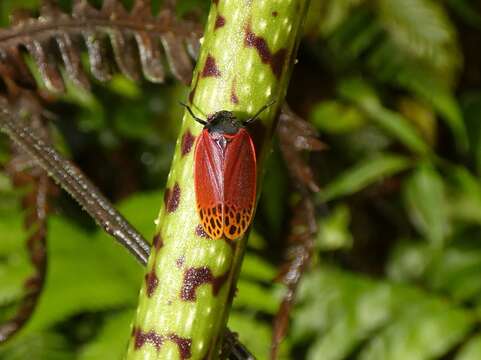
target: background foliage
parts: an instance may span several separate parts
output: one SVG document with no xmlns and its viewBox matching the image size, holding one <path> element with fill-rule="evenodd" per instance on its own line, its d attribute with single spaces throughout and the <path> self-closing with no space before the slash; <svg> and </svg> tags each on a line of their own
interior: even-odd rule
<svg viewBox="0 0 481 360">
<path fill-rule="evenodd" d="M 479 179 L 481 172 L 481 6 L 468 0 L 312 0 L 305 34 L 287 98 L 292 108 L 315 126 L 329 150 L 310 155 L 310 163 L 322 188 L 316 199 L 319 228 L 313 262 L 303 278 L 291 320 L 290 330 L 281 352 L 282 359 L 359 359 L 364 360 L 481 359 L 481 185 Z M 124 352 L 143 271 L 134 259 L 98 229 L 67 195 L 62 194 L 55 199 L 55 215 L 49 220 L 47 281 L 40 302 L 29 324 L 13 339 L 0 347 L 0 359 L 119 359 Z M 56 146 L 75 161 L 146 237 L 151 239 L 182 111 L 176 101 L 186 98 L 187 88 L 172 80 L 162 87 L 146 83 L 136 84 L 117 74 L 108 84 L 94 84 L 91 94 L 69 84 L 67 94 L 51 104 L 50 110 L 59 115 L 52 123 Z M 268 357 L 273 319 L 283 295 L 283 286 L 273 282 L 285 253 L 291 207 L 297 196 L 276 146 L 271 158 L 229 325 L 260 360 Z M 24 244 L 27 234 L 22 226 L 21 190 L 14 188 L 6 175 L 0 173 L 0 319 L 12 314 L 22 293 L 22 284 L 32 270 Z M 21 6 L 36 10 L 39 4 L 34 0 L 1 0 L 0 21 L 5 27 L 14 8 Z M 177 11 L 204 19 L 209 4 L 200 0 L 183 0 Z M 0 161 L 5 165 L 9 157 L 8 140 L 1 138 Z"/>
</svg>

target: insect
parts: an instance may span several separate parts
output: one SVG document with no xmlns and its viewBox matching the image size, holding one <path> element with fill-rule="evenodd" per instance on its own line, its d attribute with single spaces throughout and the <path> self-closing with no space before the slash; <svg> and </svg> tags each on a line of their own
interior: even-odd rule
<svg viewBox="0 0 481 360">
<path fill-rule="evenodd" d="M 204 120 L 195 116 L 190 107 L 184 104 L 192 117 L 204 127 L 196 142 L 194 157 L 194 181 L 197 209 L 204 230 L 212 239 L 218 239 L 224 236 L 231 240 L 237 239 L 243 235 L 251 222 L 255 205 L 257 175 L 255 146 L 250 135 L 245 127 L 252 122 L 266 109 L 274 102 L 270 102 L 262 107 L 254 116 L 244 121 L 239 120 L 231 111 L 223 110 L 215 113 Z"/>
</svg>

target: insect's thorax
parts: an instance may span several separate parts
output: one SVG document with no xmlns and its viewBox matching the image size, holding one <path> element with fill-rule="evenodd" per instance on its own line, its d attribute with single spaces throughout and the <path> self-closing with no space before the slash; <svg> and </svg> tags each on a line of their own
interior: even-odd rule
<svg viewBox="0 0 481 360">
<path fill-rule="evenodd" d="M 209 135 L 212 140 L 217 144 L 222 151 L 226 151 L 227 146 L 233 139 L 235 137 L 237 133 L 233 135 L 227 134 L 220 132 L 209 132 Z"/>
</svg>

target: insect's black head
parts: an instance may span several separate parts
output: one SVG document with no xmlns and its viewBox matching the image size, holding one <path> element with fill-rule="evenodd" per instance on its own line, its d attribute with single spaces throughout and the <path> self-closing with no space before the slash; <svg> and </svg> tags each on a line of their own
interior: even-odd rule
<svg viewBox="0 0 481 360">
<path fill-rule="evenodd" d="M 205 127 L 210 133 L 218 133 L 231 135 L 235 135 L 243 125 L 235 116 L 231 111 L 224 110 L 215 113 L 208 117 Z"/>
<path fill-rule="evenodd" d="M 260 114 L 276 101 L 271 101 L 265 105 L 252 117 L 244 121 L 238 120 L 233 113 L 233 112 L 225 110 L 219 111 L 210 116 L 205 120 L 196 117 L 189 106 L 183 103 L 181 103 L 195 120 L 200 123 L 211 133 L 218 133 L 223 134 L 234 135 L 238 132 L 240 128 L 247 125 L 257 119 Z"/>
</svg>

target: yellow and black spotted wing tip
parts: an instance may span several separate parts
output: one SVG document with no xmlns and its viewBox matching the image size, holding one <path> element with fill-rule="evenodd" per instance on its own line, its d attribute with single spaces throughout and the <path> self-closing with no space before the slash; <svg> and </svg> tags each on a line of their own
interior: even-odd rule
<svg viewBox="0 0 481 360">
<path fill-rule="evenodd" d="M 247 229 L 251 221 L 252 213 L 252 209 L 248 208 L 238 209 L 238 207 L 225 205 L 224 208 L 224 215 L 222 212 L 222 205 L 220 204 L 207 208 L 198 208 L 198 211 L 203 229 L 209 237 L 215 240 L 219 239 L 223 236 L 230 240 L 234 240 L 237 239 L 243 235 Z M 223 221 L 222 222 L 222 215 L 223 215 Z"/>
<path fill-rule="evenodd" d="M 218 205 L 206 208 L 199 207 L 198 211 L 203 229 L 209 237 L 215 240 L 219 239 L 223 236 L 222 215 L 222 205 L 218 203 Z"/>
<path fill-rule="evenodd" d="M 231 240 L 235 240 L 243 235 L 247 229 L 250 223 L 252 215 L 252 208 L 238 208 L 232 205 L 224 205 L 224 233 L 225 237 Z"/>
</svg>

